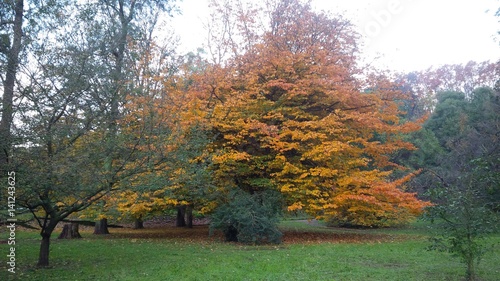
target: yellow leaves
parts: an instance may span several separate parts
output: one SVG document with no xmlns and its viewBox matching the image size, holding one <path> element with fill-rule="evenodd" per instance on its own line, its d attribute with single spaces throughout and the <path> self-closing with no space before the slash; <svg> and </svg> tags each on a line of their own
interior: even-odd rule
<svg viewBox="0 0 500 281">
<path fill-rule="evenodd" d="M 109 216 L 107 216 L 104 214 L 99 214 L 96 219 L 97 220 L 99 220 L 109 218 Z"/>
<path fill-rule="evenodd" d="M 150 206 L 147 204 L 134 204 L 127 210 L 133 215 L 137 215 L 135 216 L 142 214 L 146 214 L 152 210 L 151 206 Z"/>
<path fill-rule="evenodd" d="M 160 212 L 167 208 L 167 207 L 176 205 L 179 203 L 177 200 L 169 198 L 163 196 L 164 190 L 157 190 L 153 192 L 135 192 L 131 190 L 127 190 L 117 193 L 116 193 L 114 197 L 108 200 L 108 204 L 113 205 L 122 217 L 131 217 L 135 218 L 142 217 L 155 212 Z"/>
<path fill-rule="evenodd" d="M 204 206 L 201 208 L 200 213 L 203 214 L 208 214 L 214 211 L 217 206 L 217 203 L 214 201 L 210 201 L 212 202 L 209 202 Z"/>
<path fill-rule="evenodd" d="M 336 184 L 341 188 L 346 188 L 350 186 L 357 187 L 365 186 L 369 186 L 376 182 L 383 181 L 392 172 L 388 171 L 382 172 L 377 170 L 359 171 L 361 170 L 354 170 L 349 172 L 336 180 Z"/>
<path fill-rule="evenodd" d="M 300 149 L 300 145 L 299 143 L 291 142 L 286 142 L 279 139 L 283 137 L 284 136 L 280 136 L 280 137 L 270 142 L 270 147 L 274 149 L 276 151 L 280 153 L 286 153 L 287 151 L 298 150 Z"/>
<path fill-rule="evenodd" d="M 299 177 L 299 179 L 303 179 L 310 175 L 310 173 L 302 173 Z"/>
<path fill-rule="evenodd" d="M 179 200 L 171 198 L 167 198 L 164 203 L 167 205 L 175 206 L 180 204 Z"/>
<path fill-rule="evenodd" d="M 313 190 L 308 189 L 310 190 L 306 190 L 305 194 L 309 196 L 316 197 L 321 197 L 323 194 L 320 190 L 316 189 L 311 189 Z"/>
<path fill-rule="evenodd" d="M 214 155 L 212 159 L 213 159 L 214 163 L 221 164 L 223 164 L 229 162 L 247 161 L 251 159 L 251 155 L 245 152 L 242 152 L 233 151 L 220 155 Z"/>
<path fill-rule="evenodd" d="M 287 210 L 291 212 L 293 211 L 302 210 L 304 206 L 301 202 L 297 202 L 287 207 Z"/>
<path fill-rule="evenodd" d="M 303 170 L 294 165 L 289 162 L 286 162 L 284 165 L 283 169 L 278 173 L 276 175 L 282 176 L 299 175 L 303 173 Z"/>
<path fill-rule="evenodd" d="M 286 162 L 286 157 L 280 154 L 279 154 L 275 156 L 275 160 L 278 162 L 282 163 Z"/>
<path fill-rule="evenodd" d="M 333 169 L 325 167 L 317 167 L 309 169 L 308 175 L 315 176 L 315 177 L 330 178 L 338 176 L 339 171 L 337 169 Z"/>
<path fill-rule="evenodd" d="M 280 190 L 282 193 L 286 193 L 293 192 L 297 190 L 299 190 L 292 184 L 284 184 L 280 186 Z"/>
<path fill-rule="evenodd" d="M 349 152 L 348 150 L 352 148 L 348 144 L 338 141 L 324 141 L 317 145 L 312 147 L 308 152 L 303 153 L 303 156 L 309 158 L 314 161 L 331 161 L 332 158 Z"/>
</svg>

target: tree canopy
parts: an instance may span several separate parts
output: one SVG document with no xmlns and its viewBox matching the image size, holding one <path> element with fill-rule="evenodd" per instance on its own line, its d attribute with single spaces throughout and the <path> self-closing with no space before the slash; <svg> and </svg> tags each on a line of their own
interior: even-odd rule
<svg viewBox="0 0 500 281">
<path fill-rule="evenodd" d="M 349 22 L 341 18 L 313 11 L 309 5 L 294 1 L 283 1 L 271 13 L 269 27 L 244 54 L 234 56 L 215 68 L 210 79 L 201 80 L 207 100 L 215 100 L 209 116 L 213 127 L 214 141 L 214 176 L 219 186 L 226 189 L 241 189 L 251 194 L 268 190 L 278 190 L 284 195 L 289 211 L 303 210 L 315 216 L 335 220 L 340 224 L 364 226 L 386 226 L 405 222 L 418 214 L 426 204 L 400 188 L 410 175 L 395 181 L 390 179 L 393 170 L 403 168 L 390 161 L 390 155 L 401 149 L 413 149 L 412 145 L 402 139 L 402 135 L 419 129 L 417 122 L 404 122 L 397 101 L 405 96 L 396 87 L 381 77 L 372 76 L 362 79 L 355 77 L 363 72 L 356 65 L 357 36 Z M 371 90 L 365 91 L 363 86 Z"/>
</svg>

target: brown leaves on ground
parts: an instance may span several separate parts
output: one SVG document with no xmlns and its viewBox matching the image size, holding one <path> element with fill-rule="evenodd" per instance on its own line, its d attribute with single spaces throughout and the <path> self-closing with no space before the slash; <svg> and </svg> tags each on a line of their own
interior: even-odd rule
<svg viewBox="0 0 500 281">
<path fill-rule="evenodd" d="M 333 229 L 329 231 L 320 232 L 314 231 L 285 231 L 283 238 L 284 243 L 289 244 L 305 244 L 328 243 L 376 243 L 392 241 L 394 240 L 394 236 L 386 234 L 378 234 L 367 232 L 362 231 L 364 230 L 348 231 L 337 231 Z"/>
<path fill-rule="evenodd" d="M 283 229 L 283 244 L 306 244 L 329 243 L 377 243 L 394 241 L 396 237 L 394 235 L 375 233 L 370 230 L 356 230 L 333 228 L 323 228 L 319 229 L 303 230 L 295 230 Z M 209 236 L 209 229 L 207 225 L 199 225 L 192 228 L 182 228 L 170 226 L 164 226 L 152 228 L 138 229 L 124 228 L 111 230 L 111 234 L 106 236 L 105 239 L 131 239 L 131 241 L 136 241 L 136 239 L 170 239 L 182 242 L 218 242 L 223 241 L 223 234 L 217 231 L 213 236 Z"/>
<path fill-rule="evenodd" d="M 215 236 L 209 238 L 208 226 L 195 226 L 191 228 L 168 226 L 163 226 L 161 227 L 149 228 L 141 229 L 137 229 L 123 228 L 110 231 L 113 233 L 108 237 L 112 239 L 115 238 L 140 239 L 175 239 L 184 240 L 187 242 L 196 242 L 213 241 L 220 238 Z"/>
</svg>

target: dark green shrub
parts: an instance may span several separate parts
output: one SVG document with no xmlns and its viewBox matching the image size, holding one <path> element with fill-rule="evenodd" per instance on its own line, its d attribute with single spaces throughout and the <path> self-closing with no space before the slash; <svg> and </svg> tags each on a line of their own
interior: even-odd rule
<svg viewBox="0 0 500 281">
<path fill-rule="evenodd" d="M 212 216 L 210 228 L 211 235 L 214 230 L 221 230 L 224 234 L 227 241 L 235 241 L 250 244 L 273 243 L 281 243 L 282 234 L 277 227 L 282 210 L 282 206 L 281 193 L 274 191 L 269 191 L 257 192 L 250 194 L 242 190 L 238 189 L 231 192 L 228 197 L 228 201 L 217 208 Z"/>
</svg>

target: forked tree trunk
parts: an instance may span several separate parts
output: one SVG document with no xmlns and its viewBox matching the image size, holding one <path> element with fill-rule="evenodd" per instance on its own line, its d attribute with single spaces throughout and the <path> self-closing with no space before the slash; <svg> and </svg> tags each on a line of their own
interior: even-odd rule
<svg viewBox="0 0 500 281">
<path fill-rule="evenodd" d="M 177 227 L 185 227 L 186 225 L 185 217 L 186 209 L 186 205 L 182 205 L 177 207 L 176 228 Z"/>
<path fill-rule="evenodd" d="M 39 257 L 38 261 L 37 266 L 41 267 L 45 267 L 49 266 L 49 259 L 50 241 L 51 235 L 53 232 L 58 223 L 61 219 L 60 218 L 56 219 L 45 218 L 44 224 L 43 224 L 41 233 L 39 234 L 43 237 L 42 238 L 40 246 Z"/>
<path fill-rule="evenodd" d="M 82 237 L 79 232 L 79 225 L 80 224 L 72 222 L 74 223 L 66 224 L 64 225 L 61 233 L 58 237 L 58 239 L 75 239 L 82 238 Z"/>
<path fill-rule="evenodd" d="M 51 234 L 43 233 L 40 248 L 39 257 L 38 261 L 37 266 L 44 267 L 48 266 L 49 264 L 49 254 L 50 242 L 50 238 Z"/>
<path fill-rule="evenodd" d="M 134 227 L 132 228 L 137 229 L 143 229 L 144 227 L 143 220 L 140 218 L 136 219 L 135 219 L 134 223 Z"/>
<path fill-rule="evenodd" d="M 187 206 L 186 211 L 186 225 L 188 228 L 192 228 L 193 226 L 193 204 L 192 206 L 191 204 Z"/>
<path fill-rule="evenodd" d="M 98 235 L 105 234 L 109 234 L 108 226 L 106 217 L 96 222 L 93 235 L 94 234 Z"/>
</svg>

